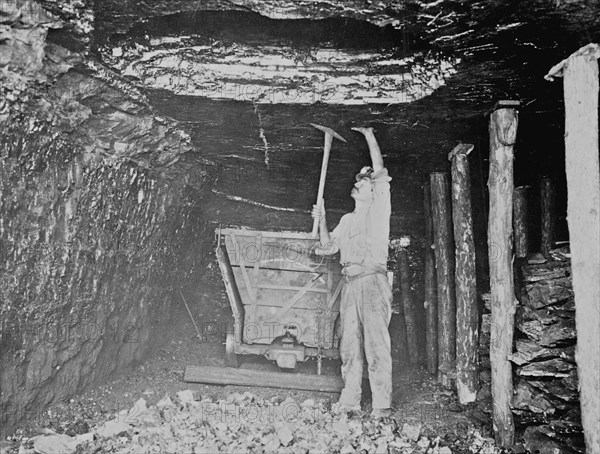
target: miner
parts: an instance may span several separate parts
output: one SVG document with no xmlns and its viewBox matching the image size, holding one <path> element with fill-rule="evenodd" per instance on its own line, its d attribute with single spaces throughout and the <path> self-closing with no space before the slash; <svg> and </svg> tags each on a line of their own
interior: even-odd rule
<svg viewBox="0 0 600 454">
<path fill-rule="evenodd" d="M 351 128 L 365 136 L 369 149 L 373 167 L 364 167 L 356 176 L 356 181 L 350 195 L 354 199 L 355 207 L 353 212 L 345 214 L 332 232 L 328 231 L 324 206 L 313 206 L 312 217 L 319 220 L 319 241 L 316 251 L 321 254 L 335 254 L 339 249 L 344 285 L 341 295 L 340 316 L 341 338 L 340 345 L 341 369 L 344 386 L 338 403 L 341 410 L 347 412 L 360 410 L 362 376 L 364 362 L 366 358 L 372 394 L 372 416 L 376 418 L 387 417 L 391 412 L 392 367 L 390 337 L 388 329 L 391 315 L 392 291 L 388 282 L 386 270 L 388 251 L 390 216 L 391 212 L 389 176 L 383 164 L 383 158 L 372 128 Z"/>
</svg>

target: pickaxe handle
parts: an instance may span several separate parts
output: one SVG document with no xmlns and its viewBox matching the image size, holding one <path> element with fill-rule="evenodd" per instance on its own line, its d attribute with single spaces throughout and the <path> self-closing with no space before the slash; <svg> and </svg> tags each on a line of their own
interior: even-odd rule
<svg viewBox="0 0 600 454">
<path fill-rule="evenodd" d="M 330 152 L 333 139 L 332 135 L 328 133 L 325 134 L 324 150 L 318 192 L 317 199 L 316 203 L 318 207 L 323 207 L 323 199 L 325 183 Z M 319 219 L 315 218 L 313 225 L 312 235 L 315 239 L 318 233 Z"/>
</svg>

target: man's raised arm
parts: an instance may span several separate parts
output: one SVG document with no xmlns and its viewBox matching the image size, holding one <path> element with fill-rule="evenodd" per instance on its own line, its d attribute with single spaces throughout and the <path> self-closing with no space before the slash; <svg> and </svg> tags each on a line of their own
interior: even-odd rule
<svg viewBox="0 0 600 454">
<path fill-rule="evenodd" d="M 384 168 L 383 160 L 381 152 L 372 127 L 354 127 L 350 129 L 352 129 L 363 134 L 367 142 L 369 149 L 372 163 L 373 171 L 376 172 Z"/>
</svg>

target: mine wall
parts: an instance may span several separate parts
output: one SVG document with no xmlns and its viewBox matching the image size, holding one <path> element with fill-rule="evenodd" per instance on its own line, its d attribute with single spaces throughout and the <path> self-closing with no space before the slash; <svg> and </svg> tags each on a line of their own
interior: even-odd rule
<svg viewBox="0 0 600 454">
<path fill-rule="evenodd" d="M 170 180 L 156 170 L 161 166 L 135 156 L 151 150 L 162 150 L 161 160 L 170 160 L 187 147 L 184 139 L 167 124 L 156 121 L 147 109 L 106 83 L 85 73 L 84 67 L 64 73 L 78 62 L 78 56 L 45 41 L 48 19 L 43 10 L 33 8 L 32 12 L 18 27 L 2 29 L 9 37 L 8 84 L 2 86 L 3 113 L 10 107 L 12 115 L 4 114 L 0 143 L 0 247 L 1 349 L 1 372 L 0 376 L 2 432 L 7 433 L 20 421 L 33 418 L 51 402 L 59 401 L 140 360 L 155 344 L 169 336 L 164 327 L 169 318 L 174 290 L 201 268 L 201 254 L 195 249 L 206 235 L 206 225 L 194 222 L 196 206 L 187 202 L 202 190 L 204 174 L 194 179 L 195 191 L 184 185 L 185 179 Z"/>
</svg>

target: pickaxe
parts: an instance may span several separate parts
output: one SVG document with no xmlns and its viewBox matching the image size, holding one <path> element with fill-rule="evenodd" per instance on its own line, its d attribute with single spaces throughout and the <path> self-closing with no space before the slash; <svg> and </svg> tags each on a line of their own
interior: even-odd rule
<svg viewBox="0 0 600 454">
<path fill-rule="evenodd" d="M 324 150 L 318 192 L 316 206 L 322 207 L 323 203 L 323 199 L 325 182 L 330 151 L 333 139 L 334 138 L 338 139 L 344 142 L 347 142 L 344 138 L 330 128 L 311 123 L 309 124 L 325 133 Z M 316 238 L 317 236 L 319 220 L 314 218 L 312 236 Z"/>
</svg>

